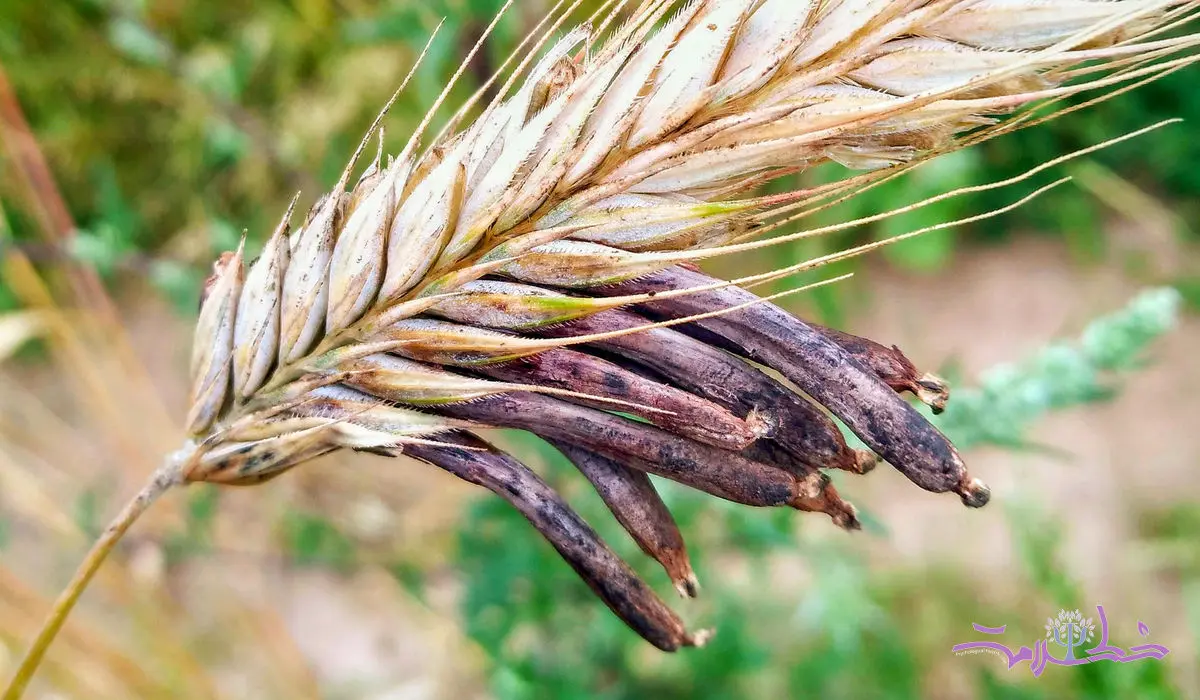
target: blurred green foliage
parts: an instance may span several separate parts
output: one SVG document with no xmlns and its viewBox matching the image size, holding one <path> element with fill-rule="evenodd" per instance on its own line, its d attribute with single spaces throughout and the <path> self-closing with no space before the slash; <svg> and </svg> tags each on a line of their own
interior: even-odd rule
<svg viewBox="0 0 1200 700">
<path fill-rule="evenodd" d="M 303 566 L 321 566 L 335 570 L 345 571 L 352 567 L 354 562 L 354 543 L 331 523 L 320 515 L 293 510 L 285 513 L 280 524 L 284 550 L 293 563 Z"/>
<path fill-rule="evenodd" d="M 163 544 L 163 550 L 168 566 L 178 564 L 192 557 L 208 554 L 212 551 L 213 528 L 218 509 L 218 490 L 214 485 L 202 484 L 189 492 L 183 526 L 179 531 L 168 534 Z"/>
</svg>

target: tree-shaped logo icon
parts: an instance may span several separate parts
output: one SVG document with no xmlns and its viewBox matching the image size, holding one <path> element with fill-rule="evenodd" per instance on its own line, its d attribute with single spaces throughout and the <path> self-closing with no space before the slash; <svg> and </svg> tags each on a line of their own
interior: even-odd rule
<svg viewBox="0 0 1200 700">
<path fill-rule="evenodd" d="M 1048 618 L 1045 626 L 1047 639 L 1066 648 L 1066 653 L 1063 660 L 1072 660 L 1076 658 L 1075 650 L 1087 642 L 1092 640 L 1094 635 L 1094 626 L 1092 618 L 1084 618 L 1079 609 L 1069 612 L 1061 609 L 1056 618 Z"/>
</svg>

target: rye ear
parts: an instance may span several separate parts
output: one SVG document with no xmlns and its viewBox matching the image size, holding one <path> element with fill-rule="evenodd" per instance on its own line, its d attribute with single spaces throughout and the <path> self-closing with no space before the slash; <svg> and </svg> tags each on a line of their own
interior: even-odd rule
<svg viewBox="0 0 1200 700">
<path fill-rule="evenodd" d="M 186 442 L 104 532 L 57 603 L 2 698 L 18 700 L 89 579 L 134 520 L 169 487 L 191 481 L 258 484 L 329 450 L 348 449 L 414 456 L 504 496 L 549 540 L 612 610 L 651 643 L 665 651 L 702 643 L 708 633 L 692 633 L 525 465 L 460 431 L 493 426 L 519 427 L 558 441 L 681 591 L 695 593 L 682 542 L 644 475 L 652 473 L 745 505 L 819 512 L 849 530 L 859 522 L 821 469 L 867 473 L 876 457 L 849 448 L 820 408 L 828 409 L 920 488 L 957 493 L 969 507 L 987 503 L 987 487 L 969 475 L 954 447 L 895 393 L 910 390 L 937 409 L 948 397 L 944 382 L 916 371 L 899 350 L 808 324 L 746 290 L 751 286 L 874 250 L 897 240 L 1003 213 L 1059 183 L 1014 198 L 1009 206 L 731 281 L 711 280 L 683 270 L 695 262 L 855 227 L 952 197 L 1017 183 L 1072 156 L 1056 159 L 1015 178 L 947 193 L 855 221 L 768 237 L 784 227 L 921 166 L 932 158 L 1071 111 L 1036 116 L 1026 109 L 1087 92 L 1096 103 L 1197 61 L 1198 35 L 1168 36 L 1200 11 L 1198 0 L 1099 2 L 1092 0 L 714 0 L 607 2 L 590 20 L 571 25 L 581 1 L 559 2 L 484 87 L 509 76 L 486 105 L 477 91 L 437 135 L 426 130 L 512 1 L 508 0 L 449 80 L 399 154 L 384 163 L 382 151 L 349 190 L 357 161 L 381 128 L 393 96 L 365 134 L 333 190 L 318 197 L 289 236 L 290 211 L 246 274 L 241 248 L 218 261 L 196 324 Z M 756 198 L 751 190 L 777 177 L 832 162 L 863 171 L 828 185 Z M 761 373 L 747 359 L 771 366 L 804 390 L 806 398 Z M 720 369 L 725 381 L 698 381 Z"/>
</svg>

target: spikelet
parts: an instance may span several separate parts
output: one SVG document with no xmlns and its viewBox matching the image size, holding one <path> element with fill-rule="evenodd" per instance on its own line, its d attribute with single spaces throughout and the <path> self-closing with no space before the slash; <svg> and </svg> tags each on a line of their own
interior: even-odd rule
<svg viewBox="0 0 1200 700">
<path fill-rule="evenodd" d="M 988 488 L 968 474 L 955 448 L 896 392 L 910 391 L 939 410 L 948 398 L 944 382 L 918 372 L 899 350 L 808 324 L 734 285 L 703 277 L 689 263 L 852 227 L 988 186 L 969 188 L 865 219 L 771 238 L 765 234 L 948 152 L 1036 122 L 1013 116 L 1030 107 L 1088 91 L 1102 99 L 1195 61 L 1196 35 L 1162 38 L 1160 28 L 1180 26 L 1200 9 L 1196 0 L 643 0 L 632 13 L 604 15 L 552 38 L 568 16 L 558 15 L 472 122 L 473 98 L 420 155 L 415 147 L 430 118 L 387 166 L 379 157 L 347 192 L 353 157 L 336 189 L 320 197 L 291 236 L 286 216 L 244 279 L 241 250 L 219 260 L 196 326 L 189 444 L 119 520 L 125 526 L 157 492 L 179 481 L 256 483 L 338 447 L 411 455 L 501 494 L 530 519 L 618 615 L 663 650 L 703 643 L 707 634 L 691 634 L 533 472 L 489 444 L 453 432 L 476 426 L 516 427 L 552 439 L 592 479 L 614 512 L 687 595 L 696 588 L 673 522 L 637 474 L 654 473 L 740 504 L 821 512 L 844 529 L 858 527 L 853 507 L 841 499 L 821 469 L 867 473 L 877 458 L 848 448 L 821 407 L 841 418 L 869 447 L 923 489 L 957 494 L 969 507 L 986 504 Z M 829 161 L 863 171 L 813 191 L 753 198 L 755 185 Z M 883 241 L 735 281 L 746 286 L 873 250 Z M 78 592 L 71 589 L 13 685 L 18 694 Z M 802 397 L 741 359 L 769 365 L 804 390 Z M 653 404 L 630 407 L 653 425 L 616 414 L 630 397 Z M 80 572 L 85 581 L 114 540 L 109 537 Z M 696 410 L 694 426 L 662 405 Z M 520 359 L 569 350 L 545 364 Z M 652 521 L 630 526 L 634 513 L 652 514 Z M 740 438 L 721 443 L 715 425 Z"/>
<path fill-rule="evenodd" d="M 201 297 L 201 309 L 196 327 L 191 362 L 192 386 L 187 424 L 189 431 L 195 433 L 205 431 L 212 425 L 228 396 L 231 382 L 234 330 L 243 280 L 242 261 L 242 243 L 236 252 L 223 254 L 214 264 L 213 273 L 205 282 Z"/>
<path fill-rule="evenodd" d="M 862 221 L 753 242 L 785 223 L 944 152 L 1004 133 L 1020 124 L 1009 116 L 1028 105 L 1089 90 L 1106 91 L 1189 62 L 1192 38 L 1140 40 L 1161 25 L 1194 14 L 1197 3 L 1160 0 L 1101 2 L 1078 0 L 694 0 L 683 3 L 648 1 L 606 37 L 587 24 L 537 40 L 546 52 L 522 62 L 498 99 L 484 106 L 473 123 L 459 117 L 418 156 L 411 144 L 385 167 L 379 156 L 349 193 L 344 180 L 315 204 L 298 232 L 287 238 L 285 222 L 268 242 L 238 298 L 239 255 L 224 259 L 199 326 L 191 429 L 199 446 L 186 479 L 242 483 L 269 478 L 309 457 L 341 446 L 397 454 L 421 445 L 417 456 L 485 486 L 515 468 L 489 444 L 467 474 L 460 442 L 435 447 L 448 432 L 476 425 L 527 429 L 555 442 L 587 475 L 648 553 L 662 562 L 682 592 L 696 590 L 676 528 L 643 476 L 648 471 L 740 503 L 821 511 L 843 528 L 857 527 L 854 511 L 829 485 L 822 468 L 867 473 L 880 456 L 924 490 L 957 493 L 969 507 L 986 504 L 989 489 L 967 472 L 954 446 L 897 394 L 908 391 L 940 411 L 949 396 L 944 381 L 916 369 L 899 349 L 806 323 L 742 289 L 699 274 L 688 263 L 856 225 Z M 759 182 L 830 161 L 864 172 L 823 192 L 747 197 Z M 874 249 L 867 246 L 740 281 L 749 284 Z M 839 417 L 871 451 L 850 450 L 823 409 Z M 738 358 L 751 358 L 778 371 L 805 392 L 797 394 Z M 680 633 L 638 628 L 659 646 L 678 647 Z M 212 388 L 232 372 L 233 402 Z M 605 411 L 633 412 L 656 428 Z M 1083 82 L 1064 82 L 1085 62 Z M 535 522 L 553 542 L 555 524 Z"/>
</svg>

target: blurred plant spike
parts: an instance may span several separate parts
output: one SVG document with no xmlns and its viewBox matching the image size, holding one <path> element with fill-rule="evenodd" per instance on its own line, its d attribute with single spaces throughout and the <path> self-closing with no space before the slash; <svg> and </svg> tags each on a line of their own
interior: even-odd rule
<svg viewBox="0 0 1200 700">
<path fill-rule="evenodd" d="M 954 402 L 936 423 L 963 448 L 983 443 L 1011 447 L 1022 446 L 1026 429 L 1047 412 L 1098 400 L 1111 394 L 1112 389 L 1104 382 L 1107 374 L 1135 369 L 1149 343 L 1173 328 L 1176 324 L 1182 297 L 1174 288 L 1147 289 L 1120 311 L 1097 319 L 1090 324 L 1077 342 L 1053 344 L 1018 364 L 997 366 L 987 373 L 978 388 L 957 392 Z"/>
<path fill-rule="evenodd" d="M 915 389 L 925 399 L 944 403 L 946 388 L 880 345 L 815 328 L 740 288 L 859 255 L 904 238 L 1005 212 L 1054 185 L 1043 187 L 1003 208 L 730 282 L 696 278 L 689 263 L 847 229 L 956 196 L 1020 182 L 1045 167 L 994 185 L 965 188 L 860 220 L 767 238 L 781 227 L 909 171 L 932 158 L 1034 123 L 1027 108 L 1091 90 L 1102 98 L 1194 62 L 1195 36 L 1160 38 L 1165 29 L 1194 16 L 1200 2 L 1172 0 L 1106 2 L 1021 0 L 802 1 L 788 0 L 646 0 L 633 7 L 611 0 L 584 23 L 563 32 L 579 4 L 560 5 L 500 70 L 509 72 L 494 101 L 480 105 L 482 90 L 420 151 L 423 133 L 498 20 L 488 27 L 401 153 L 376 157 L 352 185 L 352 171 L 387 110 L 372 125 L 332 192 L 319 197 L 302 220 L 281 222 L 270 252 L 246 270 L 241 249 L 222 256 L 205 288 L 192 361 L 191 437 L 106 531 L 55 608 L 4 697 L 18 698 L 81 590 L 122 533 L 164 490 L 189 482 L 260 484 L 315 456 L 343 448 L 414 456 L 503 494 L 565 555 L 612 611 L 664 651 L 699 643 L 708 635 L 689 631 L 532 472 L 486 443 L 446 434 L 466 428 L 518 427 L 608 459 L 628 470 L 651 472 L 741 504 L 821 512 L 846 529 L 859 527 L 854 508 L 841 499 L 820 466 L 865 472 L 873 461 L 832 440 L 818 459 L 786 436 L 798 427 L 779 416 L 821 413 L 804 398 L 772 384 L 769 398 L 718 390 L 696 395 L 709 417 L 744 421 L 745 445 L 710 445 L 655 405 L 633 406 L 641 422 L 613 413 L 629 403 L 621 367 L 660 382 L 659 397 L 690 388 L 658 370 L 683 335 L 660 330 L 693 323 L 702 346 L 725 348 L 776 369 L 847 424 L 871 448 L 924 490 L 957 493 L 969 507 L 986 504 L 988 488 L 968 474 L 954 446 L 895 391 Z M 551 350 L 599 344 L 618 348 L 612 369 L 583 364 L 600 377 L 579 391 L 569 375 L 549 387 L 533 372 L 519 383 L 480 382 L 469 375 Z M 756 185 L 829 161 L 865 171 L 819 188 L 752 198 Z M 239 316 L 250 313 L 253 332 L 238 338 Z"/>
</svg>

